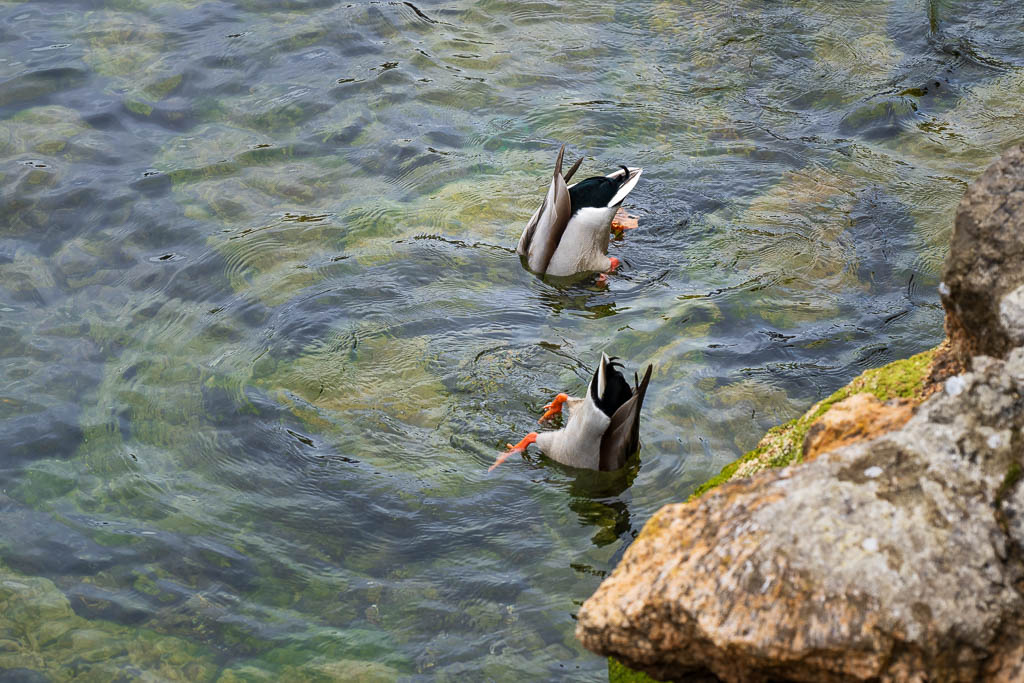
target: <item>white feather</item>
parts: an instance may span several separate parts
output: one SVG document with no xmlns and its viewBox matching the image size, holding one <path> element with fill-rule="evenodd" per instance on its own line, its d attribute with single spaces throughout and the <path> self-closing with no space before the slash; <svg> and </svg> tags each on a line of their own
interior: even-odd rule
<svg viewBox="0 0 1024 683">
<path fill-rule="evenodd" d="M 543 432 L 537 435 L 536 445 L 546 454 L 553 459 L 568 466 L 598 470 L 600 466 L 600 447 L 603 436 L 612 420 L 594 404 L 589 393 L 582 399 L 570 398 L 566 405 L 571 407 L 566 425 L 563 429 L 551 432 Z"/>
</svg>

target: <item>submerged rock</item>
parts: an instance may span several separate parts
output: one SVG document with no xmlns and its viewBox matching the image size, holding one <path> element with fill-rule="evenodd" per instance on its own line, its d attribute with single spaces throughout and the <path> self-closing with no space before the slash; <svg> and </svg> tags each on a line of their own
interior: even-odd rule
<svg viewBox="0 0 1024 683">
<path fill-rule="evenodd" d="M 168 681 L 214 681 L 220 667 L 213 652 L 184 638 L 162 634 L 150 629 L 125 626 L 108 621 L 86 619 L 76 613 L 66 595 L 49 579 L 25 575 L 0 564 L 0 681 L 64 681 L 72 679 L 102 681 L 146 679 Z"/>
<path fill-rule="evenodd" d="M 1024 145 L 1008 151 L 969 187 L 958 208 L 949 256 L 939 290 L 946 310 L 946 328 L 954 354 L 963 364 L 978 353 L 1001 358 L 1011 349 L 1024 343 L 1024 208 Z"/>
</svg>

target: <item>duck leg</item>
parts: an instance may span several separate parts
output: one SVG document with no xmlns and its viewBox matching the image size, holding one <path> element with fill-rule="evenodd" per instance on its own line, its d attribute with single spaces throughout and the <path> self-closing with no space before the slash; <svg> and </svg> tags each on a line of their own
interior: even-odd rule
<svg viewBox="0 0 1024 683">
<path fill-rule="evenodd" d="M 536 432 L 530 432 L 517 445 L 507 444 L 508 450 L 501 454 L 496 460 L 488 469 L 489 473 L 502 463 L 511 455 L 514 453 L 524 452 L 530 444 L 535 443 L 538 435 Z"/>
<path fill-rule="evenodd" d="M 559 393 L 551 402 L 543 407 L 546 412 L 537 421 L 541 423 L 552 418 L 562 412 L 562 405 L 571 398 L 565 393 Z"/>
<path fill-rule="evenodd" d="M 614 273 L 620 264 L 620 260 L 615 257 L 609 257 L 609 267 L 607 273 Z M 608 278 L 606 273 L 601 273 L 596 280 L 596 284 L 602 287 L 607 286 Z"/>
</svg>

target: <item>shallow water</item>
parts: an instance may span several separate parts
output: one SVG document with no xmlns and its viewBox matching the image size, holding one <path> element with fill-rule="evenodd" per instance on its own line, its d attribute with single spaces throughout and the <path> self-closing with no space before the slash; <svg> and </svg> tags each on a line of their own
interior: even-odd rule
<svg viewBox="0 0 1024 683">
<path fill-rule="evenodd" d="M 943 333 L 936 289 L 956 204 L 967 184 L 1005 147 L 1024 140 L 1024 2 L 1006 1 L 556 3 L 484 0 L 402 2 L 97 0 L 93 2 L 0 3 L 0 510 L 0 669 L 55 678 L 153 675 L 193 680 L 604 679 L 606 662 L 575 644 L 573 615 L 657 508 L 676 500 L 756 443 L 766 429 L 798 414 L 861 371 L 933 346 Z M 627 204 L 641 224 L 611 245 L 625 266 L 603 290 L 592 279 L 547 284 L 523 270 L 512 250 L 564 140 L 590 176 L 622 163 L 646 168 Z M 622 356 L 631 368 L 654 362 L 639 465 L 619 474 L 578 473 L 531 454 L 486 472 L 501 447 L 532 429 L 541 406 L 559 391 L 580 392 L 601 350 Z"/>
</svg>

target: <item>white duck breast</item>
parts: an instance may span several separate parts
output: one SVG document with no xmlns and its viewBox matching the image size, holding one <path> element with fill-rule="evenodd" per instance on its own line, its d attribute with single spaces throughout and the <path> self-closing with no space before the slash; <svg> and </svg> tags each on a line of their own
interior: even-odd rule
<svg viewBox="0 0 1024 683">
<path fill-rule="evenodd" d="M 614 266 L 607 255 L 611 222 L 618 207 L 637 183 L 643 169 L 624 167 L 606 176 L 588 178 L 571 186 L 566 185 L 582 161 L 577 161 L 563 179 L 561 172 L 564 144 L 559 153 L 550 185 L 544 201 L 528 223 L 521 236 L 516 252 L 526 259 L 527 268 L 537 273 L 564 276 L 587 271 L 610 271 Z"/>
</svg>

